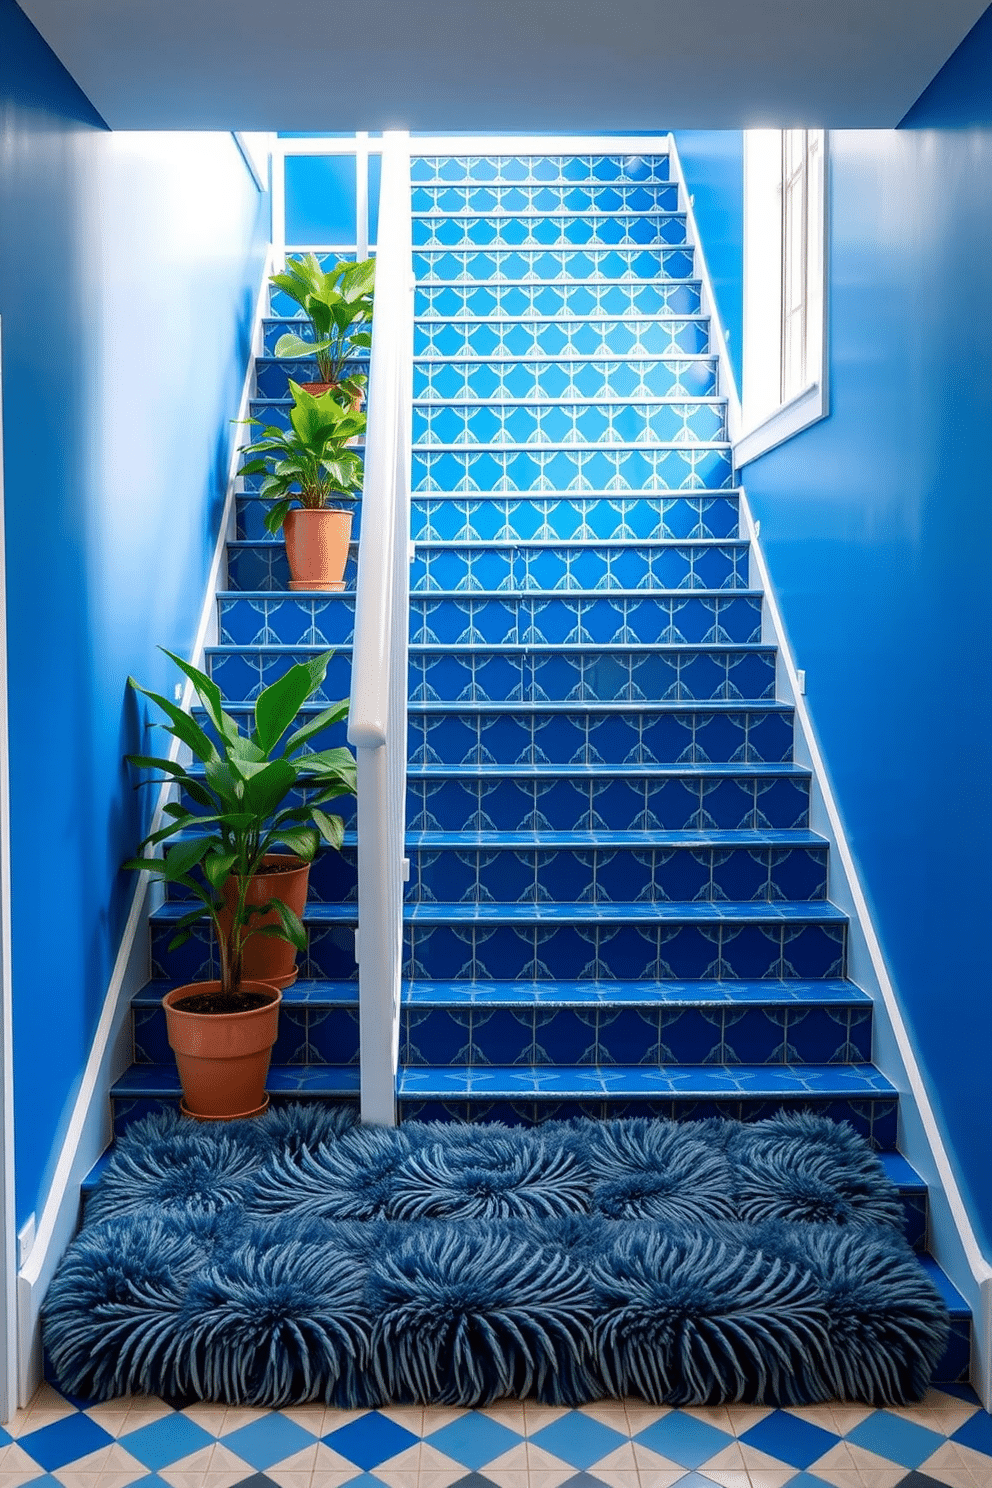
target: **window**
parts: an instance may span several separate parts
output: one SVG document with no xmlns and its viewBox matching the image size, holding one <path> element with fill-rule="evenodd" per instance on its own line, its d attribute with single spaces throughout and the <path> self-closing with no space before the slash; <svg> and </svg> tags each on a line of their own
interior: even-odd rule
<svg viewBox="0 0 992 1488">
<path fill-rule="evenodd" d="M 735 447 L 736 464 L 743 465 L 827 414 L 824 316 L 825 312 L 825 132 L 818 130 L 754 130 L 745 132 L 744 325 L 742 435 Z"/>
</svg>

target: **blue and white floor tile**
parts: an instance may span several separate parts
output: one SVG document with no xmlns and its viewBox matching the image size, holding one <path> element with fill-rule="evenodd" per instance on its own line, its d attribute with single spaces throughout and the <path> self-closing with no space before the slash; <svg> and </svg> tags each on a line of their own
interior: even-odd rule
<svg viewBox="0 0 992 1488">
<path fill-rule="evenodd" d="M 575 1410 L 508 1401 L 480 1410 L 411 1407 L 349 1412 L 313 1405 L 277 1411 L 196 1404 L 178 1410 L 155 1398 L 132 1397 L 82 1409 L 46 1385 L 0 1436 L 0 1488 L 247 1488 L 631 1488 L 987 1488 L 992 1481 L 992 1421 L 966 1387 L 931 1391 L 919 1407 L 883 1410 L 840 1404 L 782 1411 L 761 1407 L 657 1408 L 638 1401 L 606 1401 Z"/>
</svg>

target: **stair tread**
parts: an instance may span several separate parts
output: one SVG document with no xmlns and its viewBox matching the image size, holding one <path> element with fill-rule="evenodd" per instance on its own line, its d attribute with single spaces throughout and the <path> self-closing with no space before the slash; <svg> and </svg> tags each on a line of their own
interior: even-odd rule
<svg viewBox="0 0 992 1488">
<path fill-rule="evenodd" d="M 404 983 L 401 998 L 404 1007 L 488 1008 L 521 1006 L 629 1006 L 660 1005 L 676 1007 L 723 1007 L 739 1004 L 743 1006 L 827 1006 L 872 1005 L 872 999 L 852 982 L 832 978 L 818 982 L 768 979 L 748 982 L 580 981 L 463 982 L 414 980 Z"/>
<path fill-rule="evenodd" d="M 823 1099 L 857 1096 L 896 1096 L 896 1087 L 871 1064 L 859 1065 L 812 1065 L 600 1066 L 473 1066 L 403 1067 L 398 1079 L 399 1098 L 433 1096 L 455 1100 L 459 1096 L 521 1098 L 598 1098 L 624 1095 L 710 1099 L 812 1096 Z"/>
<path fill-rule="evenodd" d="M 358 916 L 357 903 L 338 903 L 334 904 L 318 903 L 309 899 L 302 917 L 305 923 L 326 924 L 357 924 Z M 167 900 L 152 912 L 150 918 L 153 923 L 172 923 L 190 911 L 191 900 Z"/>
<path fill-rule="evenodd" d="M 285 1005 L 331 1007 L 342 1006 L 357 1007 L 359 1000 L 358 980 L 350 981 L 316 980 L 301 978 L 287 988 L 282 989 L 282 1000 Z M 178 985 L 183 985 L 173 980 L 162 979 L 149 981 L 131 998 L 131 1006 L 145 1009 L 159 1007 L 164 995 Z"/>
<path fill-rule="evenodd" d="M 842 910 L 825 900 L 795 902 L 794 901 L 679 901 L 576 903 L 548 902 L 514 903 L 406 903 L 403 918 L 424 923 L 450 923 L 458 921 L 473 923 L 525 923 L 539 920 L 545 923 L 586 921 L 609 923 L 705 921 L 710 922 L 790 922 L 847 925 L 848 917 Z M 326 910 L 332 906 L 315 906 Z"/>
<path fill-rule="evenodd" d="M 410 601 L 433 602 L 441 600 L 460 600 L 514 602 L 528 600 L 543 602 L 557 598 L 570 600 L 635 599 L 702 599 L 725 598 L 759 600 L 763 598 L 763 591 L 754 589 L 673 589 L 669 588 L 600 590 L 594 589 L 540 590 L 513 588 L 491 590 L 475 589 L 471 590 L 439 589 L 411 591 Z M 220 601 L 251 600 L 308 601 L 316 597 L 325 600 L 355 604 L 355 591 L 217 590 L 216 597 Z"/>
<path fill-rule="evenodd" d="M 682 779 L 699 776 L 735 779 L 739 777 L 812 779 L 809 767 L 788 763 L 708 763 L 677 765 L 574 764 L 566 765 L 480 765 L 448 764 L 410 765 L 407 769 L 407 779 L 477 779 L 481 778 L 540 779 L 594 779 L 603 777 L 669 779 Z"/>
<path fill-rule="evenodd" d="M 266 1089 L 273 1095 L 293 1095 L 356 1096 L 359 1092 L 359 1066 L 308 1065 L 304 1066 L 272 1065 L 267 1078 Z M 131 1065 L 114 1085 L 111 1092 L 113 1097 L 152 1097 L 177 1098 L 182 1093 L 176 1065 Z"/>
<path fill-rule="evenodd" d="M 712 450 L 731 451 L 731 442 L 726 439 L 663 440 L 657 439 L 632 439 L 595 442 L 573 440 L 569 441 L 537 441 L 526 443 L 503 441 L 488 443 L 473 443 L 465 442 L 449 443 L 415 440 L 412 447 L 415 454 L 423 453 L 438 454 L 448 453 L 469 454 L 532 454 L 536 452 L 596 453 L 626 450 L 642 451 L 663 450 L 691 451 Z"/>
<path fill-rule="evenodd" d="M 442 656 L 450 654 L 470 655 L 481 652 L 497 652 L 501 654 L 544 652 L 551 654 L 577 654 L 607 651 L 611 654 L 690 653 L 721 654 L 726 652 L 774 655 L 777 649 L 773 644 L 758 642 L 684 642 L 618 643 L 610 641 L 596 642 L 500 642 L 496 641 L 429 643 L 411 641 L 408 648 L 411 653 Z M 330 649 L 340 652 L 352 652 L 352 642 L 334 642 L 333 647 L 323 644 L 298 642 L 289 644 L 262 642 L 244 643 L 218 643 L 205 648 L 205 653 L 224 655 L 263 651 L 269 654 L 311 654 L 317 656 Z"/>
<path fill-rule="evenodd" d="M 549 712 L 570 714 L 595 713 L 647 713 L 694 712 L 703 714 L 752 712 L 792 714 L 795 705 L 773 698 L 763 699 L 714 699 L 706 700 L 688 699 L 658 702 L 637 700 L 599 701 L 543 701 L 539 703 L 494 701 L 476 702 L 465 701 L 451 702 L 409 700 L 408 708 L 409 713 L 445 712 L 454 713 L 506 712 L 518 715 Z"/>
<path fill-rule="evenodd" d="M 585 829 L 563 830 L 524 829 L 515 831 L 501 830 L 452 830 L 436 829 L 407 831 L 405 838 L 407 845 L 414 848 L 453 847 L 506 848 L 512 850 L 531 847 L 555 849 L 574 847 L 579 850 L 598 846 L 639 848 L 698 847 L 809 847 L 821 849 L 828 846 L 827 839 L 805 828 L 704 829 Z"/>
</svg>

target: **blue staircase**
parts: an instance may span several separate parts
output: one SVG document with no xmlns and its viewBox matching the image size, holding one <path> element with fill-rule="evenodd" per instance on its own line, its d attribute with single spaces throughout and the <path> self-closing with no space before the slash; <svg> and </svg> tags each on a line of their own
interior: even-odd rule
<svg viewBox="0 0 992 1488">
<path fill-rule="evenodd" d="M 762 640 L 762 595 L 749 586 L 749 545 L 741 538 L 726 412 L 680 187 L 659 155 L 415 158 L 413 196 L 416 292 L 408 844 L 410 863 L 398 1094 L 401 1118 L 536 1121 L 579 1114 L 759 1118 L 788 1105 L 844 1119 L 873 1142 L 904 1198 L 909 1235 L 953 1306 L 954 1332 L 939 1378 L 966 1375 L 970 1321 L 963 1302 L 926 1257 L 926 1187 L 896 1150 L 897 1091 L 871 1062 L 872 1001 L 846 977 L 847 919 L 828 899 L 828 844 L 809 829 L 810 775 L 793 762 L 793 708 L 776 699 L 776 649 Z M 283 545 L 264 533 L 262 504 L 250 487 L 241 498 L 209 668 L 235 714 L 294 657 L 335 646 L 324 698 L 348 693 L 355 596 L 289 594 Z M 357 880 L 353 831 L 342 855 L 322 854 L 314 867 L 300 980 L 286 992 L 269 1084 L 273 1096 L 354 1100 L 358 1090 Z M 179 1093 L 159 1002 L 167 986 L 215 973 L 207 937 L 168 953 L 173 922 L 188 906 L 172 900 L 153 916 L 153 979 L 134 1001 L 134 1063 L 114 1089 L 117 1128 Z M 287 417 L 287 377 L 313 374 L 270 354 L 294 307 L 274 297 L 251 411 L 273 422 Z"/>
</svg>

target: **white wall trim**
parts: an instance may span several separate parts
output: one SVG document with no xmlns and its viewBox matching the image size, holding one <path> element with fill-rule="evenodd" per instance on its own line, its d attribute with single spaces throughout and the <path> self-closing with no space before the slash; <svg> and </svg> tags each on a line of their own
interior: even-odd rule
<svg viewBox="0 0 992 1488">
<path fill-rule="evenodd" d="M 0 1419 L 5 1425 L 12 1417 L 17 1404 L 16 1253 L 16 1203 L 14 1159 L 13 1054 L 10 871 L 10 819 L 6 599 L 2 389 L 2 325 L 0 321 L 0 1078 L 3 1084 L 0 1093 Z"/>
<path fill-rule="evenodd" d="M 811 828 L 826 837 L 830 845 L 830 899 L 849 915 L 849 976 L 874 999 L 873 1060 L 900 1092 L 899 1148 L 928 1184 L 930 1216 L 928 1249 L 971 1307 L 973 1318 L 972 1382 L 986 1410 L 992 1409 L 992 1266 L 978 1243 L 939 1127 L 888 970 L 807 705 L 745 490 L 740 490 L 742 532 L 750 542 L 751 586 L 763 590 L 763 637 L 778 646 L 777 696 L 794 704 L 798 726 L 795 758 L 812 770 Z"/>
<path fill-rule="evenodd" d="M 161 898 L 162 888 L 143 872 L 137 882 L 101 1013 L 50 1188 L 41 1207 L 34 1244 L 17 1275 L 17 1374 L 20 1405 L 25 1407 L 42 1379 L 42 1356 L 39 1317 L 44 1297 L 58 1264 L 78 1226 L 81 1183 L 112 1139 L 109 1090 L 131 1061 L 130 999 L 148 979 L 150 958 L 149 916 Z M 236 522 L 235 490 L 240 448 L 251 438 L 243 426 L 236 433 L 231 450 L 225 504 L 206 585 L 191 660 L 201 665 L 205 647 L 215 640 L 217 632 L 216 594 L 226 564 L 226 545 Z M 268 275 L 271 271 L 271 249 L 267 256 L 255 305 L 249 358 L 237 418 L 247 419 L 254 366 L 253 353 L 258 349 L 268 297 Z M 172 788 L 166 783 L 159 793 L 150 830 L 157 829 Z M 182 705 L 189 708 L 195 695 L 191 681 L 186 681 Z M 173 739 L 169 755 L 178 756 L 179 742 Z"/>
<path fill-rule="evenodd" d="M 827 416 L 829 411 L 826 387 L 822 381 L 817 381 L 777 409 L 759 424 L 738 439 L 733 447 L 734 464 L 738 469 Z"/>
<path fill-rule="evenodd" d="M 741 427 L 741 404 L 722 322 L 694 212 L 692 197 L 688 189 L 674 135 L 668 135 L 668 150 L 673 168 L 672 174 L 679 187 L 679 209 L 685 213 L 687 221 L 687 240 L 694 252 L 694 277 L 700 280 L 702 313 L 709 318 L 710 343 L 716 345 L 718 360 L 719 397 L 727 399 L 728 417 L 728 438 L 732 442 L 738 437 Z"/>
</svg>

